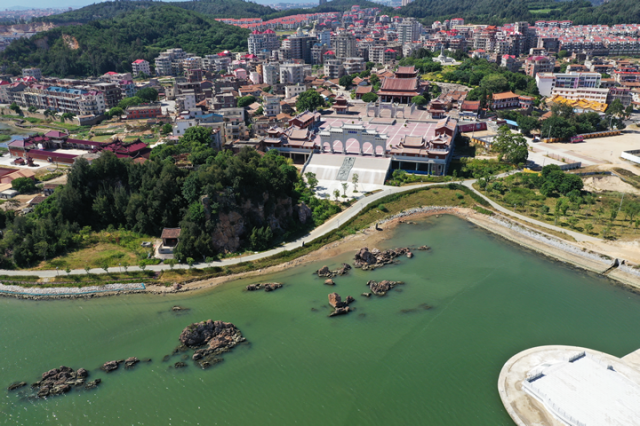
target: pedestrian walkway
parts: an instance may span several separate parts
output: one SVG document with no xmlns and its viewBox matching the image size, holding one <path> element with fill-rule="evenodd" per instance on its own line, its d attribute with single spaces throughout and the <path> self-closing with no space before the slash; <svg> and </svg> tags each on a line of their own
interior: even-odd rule
<svg viewBox="0 0 640 426">
<path fill-rule="evenodd" d="M 296 240 L 270 250 L 254 254 L 219 260 L 209 263 L 194 263 L 193 268 L 202 268 L 215 266 L 222 267 L 266 258 L 285 251 L 289 251 L 301 247 L 304 241 L 310 242 L 331 232 L 356 216 L 366 207 L 389 195 L 401 193 L 420 188 L 443 185 L 443 183 L 430 183 L 400 187 L 385 187 L 385 190 L 359 200 L 346 210 L 332 218 L 306 235 Z M 601 241 L 597 238 L 535 220 L 511 211 L 497 204 L 472 187 L 476 180 L 467 180 L 462 184 L 489 202 L 493 208 L 507 215 L 538 226 L 570 235 L 577 241 Z M 59 270 L 42 270 L 38 271 L 22 270 L 0 270 L 0 275 L 15 276 L 31 275 L 46 278 L 54 277 L 61 274 Z M 71 270 L 70 274 L 105 274 L 104 269 L 96 268 L 88 271 L 81 269 Z M 154 271 L 161 271 L 168 270 L 172 267 L 168 264 L 148 265 L 145 270 Z M 122 273 L 121 267 L 110 267 L 108 273 Z M 186 269 L 190 266 L 183 264 L 176 264 L 173 269 Z M 128 271 L 141 271 L 139 266 L 129 266 Z M 504 177 L 510 173 L 505 173 L 496 177 Z"/>
</svg>

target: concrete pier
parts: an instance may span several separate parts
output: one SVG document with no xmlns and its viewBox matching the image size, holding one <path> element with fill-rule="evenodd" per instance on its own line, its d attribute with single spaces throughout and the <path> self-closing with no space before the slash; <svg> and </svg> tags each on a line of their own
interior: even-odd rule
<svg viewBox="0 0 640 426">
<path fill-rule="evenodd" d="M 518 426 L 573 426 L 640 425 L 640 349 L 622 358 L 618 358 L 592 349 L 568 346 L 543 346 L 526 350 L 512 357 L 502 368 L 498 382 L 499 393 L 506 410 Z"/>
</svg>

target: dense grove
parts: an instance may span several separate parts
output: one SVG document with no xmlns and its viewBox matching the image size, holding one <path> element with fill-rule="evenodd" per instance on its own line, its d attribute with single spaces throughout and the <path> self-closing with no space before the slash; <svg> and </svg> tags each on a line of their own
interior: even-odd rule
<svg viewBox="0 0 640 426">
<path fill-rule="evenodd" d="M 0 63 L 8 66 L 8 71 L 18 75 L 24 66 L 38 66 L 44 75 L 65 77 L 101 75 L 109 71 L 124 72 L 131 72 L 131 62 L 137 59 L 145 59 L 152 62 L 159 52 L 169 48 L 180 47 L 186 51 L 201 55 L 211 54 L 219 50 L 246 50 L 249 30 L 220 23 L 210 17 L 165 4 L 141 8 L 107 19 L 92 21 L 83 25 L 72 25 L 59 27 L 38 34 L 31 38 L 22 38 L 13 42 L 0 55 Z"/>
<path fill-rule="evenodd" d="M 249 200 L 263 200 L 265 195 L 274 200 L 289 196 L 293 203 L 306 202 L 313 212 L 313 220 L 318 224 L 341 209 L 328 201 L 315 199 L 295 168 L 274 150 L 262 156 L 255 151 L 247 149 L 234 156 L 229 151 L 215 152 L 199 146 L 195 136 L 188 134 L 186 139 L 173 147 L 177 150 L 195 149 L 194 168 L 190 170 L 178 168 L 165 147 L 153 152 L 153 160 L 141 164 L 119 159 L 109 152 L 90 163 L 81 158 L 70 170 L 67 184 L 50 196 L 30 214 L 19 216 L 0 210 L 0 227 L 6 228 L 0 241 L 0 267 L 9 267 L 14 263 L 21 267 L 68 252 L 80 246 L 86 232 L 110 229 L 123 229 L 158 237 L 164 227 L 182 227 L 182 233 L 176 256 L 183 261 L 190 257 L 200 259 L 216 255 L 210 244 L 210 234 L 216 222 L 217 214 Z M 263 249 L 284 236 L 262 223 L 250 223 L 247 234 L 243 238 L 248 249 Z M 206 215 L 202 200 L 203 195 L 212 200 L 233 200 L 233 203 L 215 202 L 210 203 L 210 214 Z M 284 233 L 301 229 L 302 224 L 293 221 L 284 227 Z"/>
</svg>

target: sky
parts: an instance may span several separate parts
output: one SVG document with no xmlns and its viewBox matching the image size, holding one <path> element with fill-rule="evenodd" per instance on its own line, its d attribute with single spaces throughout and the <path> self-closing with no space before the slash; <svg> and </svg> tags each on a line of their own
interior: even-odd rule
<svg viewBox="0 0 640 426">
<path fill-rule="evenodd" d="M 77 8 L 98 2 L 95 0 L 31 0 L 27 3 L 29 7 L 38 8 L 63 8 L 72 7 Z M 302 3 L 309 2 L 309 0 L 253 0 L 257 3 L 264 4 L 272 4 L 280 2 L 297 3 Z M 0 5 L 0 10 L 14 6 L 21 6 L 20 2 L 16 0 L 0 0 L 1 4 L 5 4 L 8 6 Z M 166 1 L 176 1 L 174 0 L 163 0 Z"/>
</svg>

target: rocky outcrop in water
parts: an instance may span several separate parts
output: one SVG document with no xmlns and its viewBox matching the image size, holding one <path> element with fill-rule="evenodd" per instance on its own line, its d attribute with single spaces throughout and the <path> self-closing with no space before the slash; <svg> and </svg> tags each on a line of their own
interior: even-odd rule
<svg viewBox="0 0 640 426">
<path fill-rule="evenodd" d="M 378 282 L 371 280 L 367 282 L 367 285 L 370 289 L 372 293 L 378 296 L 384 296 L 386 293 L 397 285 L 404 284 L 402 281 L 391 281 L 385 280 Z"/>
<path fill-rule="evenodd" d="M 348 305 L 355 301 L 355 300 L 352 296 L 348 296 L 343 302 L 339 294 L 334 292 L 328 295 L 329 303 L 334 309 L 332 313 L 329 316 L 331 317 L 346 314 L 350 312 L 350 309 Z"/>
<path fill-rule="evenodd" d="M 333 286 L 335 285 L 335 283 L 332 279 L 329 279 L 325 280 L 324 284 L 326 285 Z"/>
<path fill-rule="evenodd" d="M 100 369 L 108 373 L 116 370 L 119 368 L 119 361 L 115 360 L 111 361 L 109 361 L 103 364 L 102 368 Z"/>
<path fill-rule="evenodd" d="M 247 292 L 248 291 L 257 291 L 263 289 L 264 289 L 265 292 L 269 292 L 274 291 L 283 287 L 283 284 L 278 282 L 273 282 L 271 283 L 263 283 L 251 284 L 246 287 Z"/>
<path fill-rule="evenodd" d="M 211 319 L 198 323 L 191 324 L 183 330 L 179 338 L 180 342 L 185 346 L 191 348 L 199 348 L 194 353 L 192 359 L 196 361 L 212 355 L 218 355 L 222 353 L 227 352 L 239 343 L 246 340 L 238 328 L 232 323 L 220 321 L 213 321 Z"/>
<path fill-rule="evenodd" d="M 124 363 L 125 364 L 125 368 L 131 368 L 135 366 L 139 361 L 139 359 L 135 357 L 129 357 L 131 358 L 127 358 Z"/>
<path fill-rule="evenodd" d="M 370 270 L 381 267 L 385 265 L 392 264 L 396 258 L 402 255 L 407 255 L 408 258 L 414 257 L 409 248 L 400 248 L 382 251 L 374 248 L 370 252 L 368 248 L 364 247 L 357 252 L 354 258 L 354 265 L 356 268 L 360 268 L 364 270 Z"/>
<path fill-rule="evenodd" d="M 59 368 L 50 370 L 42 374 L 42 379 L 32 384 L 32 388 L 37 389 L 37 396 L 41 398 L 58 395 L 69 392 L 74 387 L 85 385 L 85 380 L 89 375 L 86 369 L 81 368 L 75 371 L 69 367 L 63 366 Z M 97 378 L 95 385 L 94 387 L 101 382 Z"/>
<path fill-rule="evenodd" d="M 333 277 L 346 275 L 351 268 L 352 267 L 344 262 L 341 267 L 336 270 L 332 271 L 327 267 L 329 266 L 324 266 L 316 272 L 319 277 L 329 278 L 333 278 Z"/>
<path fill-rule="evenodd" d="M 430 247 L 426 245 L 425 245 L 418 247 L 418 250 L 425 251 L 431 250 L 430 249 Z"/>
</svg>

